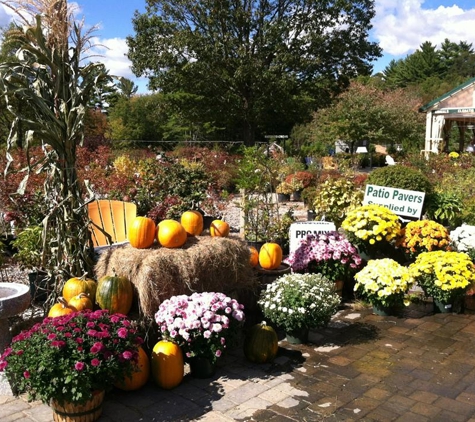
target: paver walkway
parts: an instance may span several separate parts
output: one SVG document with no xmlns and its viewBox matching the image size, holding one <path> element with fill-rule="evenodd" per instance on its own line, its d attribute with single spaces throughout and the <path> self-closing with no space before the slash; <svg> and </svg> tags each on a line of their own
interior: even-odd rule
<svg viewBox="0 0 475 422">
<path fill-rule="evenodd" d="M 475 314 L 432 314 L 432 304 L 420 304 L 407 307 L 399 318 L 374 316 L 369 308 L 360 310 L 350 307 L 341 311 L 327 328 L 310 332 L 310 344 L 295 346 L 281 340 L 279 354 L 273 364 L 256 365 L 246 361 L 240 350 L 232 350 L 225 358 L 213 379 L 194 379 L 188 374 L 181 385 L 169 391 L 159 389 L 151 382 L 136 392 L 111 391 L 106 396 L 101 422 L 162 421 L 402 421 L 475 421 Z M 37 402 L 29 403 L 22 398 L 0 396 L 0 418 L 1 422 L 18 421 L 52 421 L 52 414 L 50 408 Z"/>
</svg>

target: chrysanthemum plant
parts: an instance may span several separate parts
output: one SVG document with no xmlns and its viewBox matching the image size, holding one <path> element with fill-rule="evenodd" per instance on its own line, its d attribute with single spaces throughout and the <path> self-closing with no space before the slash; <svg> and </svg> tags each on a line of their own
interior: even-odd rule
<svg viewBox="0 0 475 422">
<path fill-rule="evenodd" d="M 162 337 L 178 344 L 182 349 L 185 355 L 185 359 L 196 357 L 204 357 L 215 363 L 226 348 L 232 337 L 237 335 L 245 318 L 244 306 L 222 293 L 208 292 L 174 296 L 162 302 L 154 317 L 159 327 Z"/>
<path fill-rule="evenodd" d="M 445 251 L 450 249 L 450 239 L 448 230 L 443 225 L 431 220 L 419 220 L 409 222 L 401 231 L 396 242 L 396 246 L 402 249 L 407 256 L 413 259 L 417 257 L 420 253 L 441 250 Z"/>
<path fill-rule="evenodd" d="M 411 274 L 417 283 L 424 291 L 427 296 L 431 296 L 434 300 L 448 304 L 464 296 L 467 290 L 475 281 L 475 266 L 468 255 L 462 252 L 448 251 L 432 251 L 430 252 L 424 252 L 417 256 L 416 261 L 409 266 Z"/>
<path fill-rule="evenodd" d="M 451 245 L 455 250 L 459 252 L 463 252 L 467 253 L 473 262 L 475 262 L 475 226 L 470 225 L 466 224 L 461 225 L 450 232 L 449 236 L 451 241 Z"/>
<path fill-rule="evenodd" d="M 406 295 L 415 282 L 407 267 L 401 265 L 393 259 L 387 258 L 382 259 L 369 260 L 366 266 L 360 271 L 355 276 L 356 283 L 354 288 L 356 295 L 374 305 L 380 305 L 386 307 L 400 306 L 410 304 L 406 299 Z"/>
<path fill-rule="evenodd" d="M 92 398 L 94 391 L 111 389 L 115 382 L 131 375 L 138 358 L 138 348 L 143 339 L 138 335 L 136 326 L 126 316 L 119 314 L 109 314 L 106 310 L 76 312 L 65 316 L 46 318 L 40 323 L 14 337 L 10 346 L 4 352 L 0 359 L 0 370 L 4 372 L 13 389 L 20 393 L 28 393 L 30 400 L 39 399 L 48 405 L 53 398 L 61 404 L 67 402 L 81 404 Z"/>
<path fill-rule="evenodd" d="M 309 235 L 299 243 L 297 249 L 291 252 L 285 262 L 290 265 L 293 271 L 299 272 L 320 273 L 331 281 L 335 282 L 339 280 L 344 281 L 350 276 L 358 271 L 362 264 L 362 260 L 358 253 L 357 249 L 352 245 L 344 235 L 334 230 L 333 232 L 314 234 Z"/>
<path fill-rule="evenodd" d="M 285 274 L 266 286 L 266 289 L 262 291 L 258 303 L 266 319 L 288 332 L 301 329 L 315 328 L 327 325 L 337 310 L 340 303 L 340 298 L 334 289 L 333 283 L 321 274 L 305 274 L 294 273 Z"/>
<path fill-rule="evenodd" d="M 375 204 L 369 204 L 358 207 L 353 210 L 348 212 L 341 226 L 350 243 L 358 247 L 360 254 L 366 254 L 368 259 L 379 257 L 390 257 L 396 254 L 394 245 L 401 228 L 401 223 L 398 216 L 394 212 L 383 206 Z"/>
</svg>

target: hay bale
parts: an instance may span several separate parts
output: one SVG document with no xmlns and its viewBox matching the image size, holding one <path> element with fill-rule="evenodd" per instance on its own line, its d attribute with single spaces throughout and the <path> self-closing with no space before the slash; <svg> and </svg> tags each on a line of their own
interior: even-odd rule
<svg viewBox="0 0 475 422">
<path fill-rule="evenodd" d="M 189 294 L 193 292 L 214 291 L 229 294 L 242 289 L 254 289 L 258 282 L 254 272 L 249 264 L 249 250 L 247 244 L 241 239 L 237 237 L 222 238 L 206 236 L 189 237 L 184 247 L 177 249 L 168 249 L 156 245 L 149 249 L 135 249 L 129 245 L 125 245 L 109 249 L 101 255 L 95 267 L 95 275 L 97 279 L 106 275 L 115 274 L 126 277 L 132 282 L 138 295 L 139 306 L 142 313 L 147 316 L 153 317 L 162 301 L 174 295 L 183 294 Z"/>
</svg>

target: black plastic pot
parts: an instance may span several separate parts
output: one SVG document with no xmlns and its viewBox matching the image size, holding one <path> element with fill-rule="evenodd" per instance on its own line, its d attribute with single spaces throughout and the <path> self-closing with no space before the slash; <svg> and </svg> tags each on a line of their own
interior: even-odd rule
<svg viewBox="0 0 475 422">
<path fill-rule="evenodd" d="M 32 302 L 39 303 L 43 302 L 47 299 L 49 294 L 52 290 L 48 282 L 48 278 L 46 273 L 42 271 L 36 271 L 34 272 L 30 272 L 28 275 L 30 287 L 30 291 Z"/>
</svg>

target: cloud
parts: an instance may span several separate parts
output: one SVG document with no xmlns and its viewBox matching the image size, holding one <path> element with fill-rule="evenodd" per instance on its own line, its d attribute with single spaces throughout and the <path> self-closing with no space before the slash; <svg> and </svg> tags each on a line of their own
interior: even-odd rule
<svg viewBox="0 0 475 422">
<path fill-rule="evenodd" d="M 475 44 L 475 32 L 473 28 L 475 20 L 475 8 L 468 9 L 454 4 L 450 6 L 441 5 L 436 8 L 423 8 L 424 1 L 418 0 L 375 0 L 376 15 L 373 21 L 372 37 L 378 42 L 383 50 L 383 54 L 389 54 L 395 56 L 401 56 L 413 53 L 423 42 L 428 41 L 439 46 L 446 39 L 456 43 L 463 41 Z"/>
<path fill-rule="evenodd" d="M 0 5 L 0 28 L 4 28 L 8 27 L 8 26 L 12 20 L 12 13 L 13 13 L 10 9 L 3 7 L 5 6 Z"/>
<path fill-rule="evenodd" d="M 128 47 L 124 38 L 113 38 L 105 39 L 95 38 L 91 41 L 96 45 L 90 53 L 96 56 L 90 60 L 102 62 L 111 75 L 116 76 L 124 77 L 133 81 L 137 85 L 139 86 L 139 93 L 143 93 L 147 91 L 146 86 L 148 79 L 135 77 L 131 69 L 132 64 L 127 57 Z"/>
</svg>

